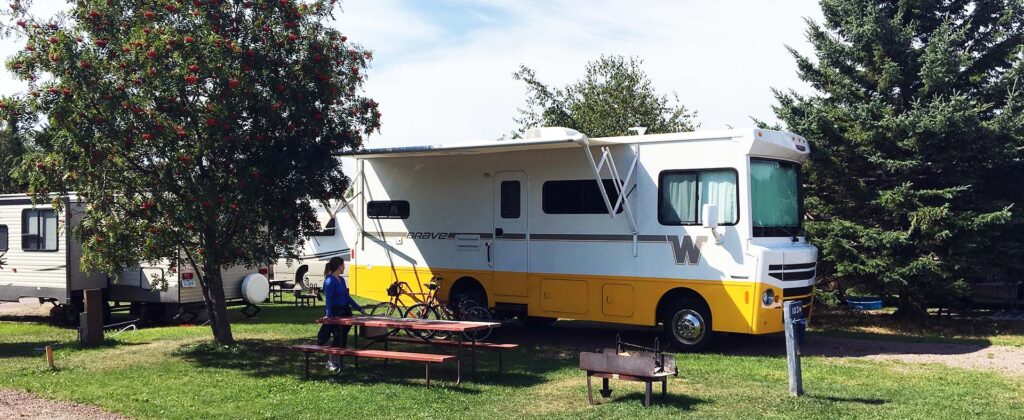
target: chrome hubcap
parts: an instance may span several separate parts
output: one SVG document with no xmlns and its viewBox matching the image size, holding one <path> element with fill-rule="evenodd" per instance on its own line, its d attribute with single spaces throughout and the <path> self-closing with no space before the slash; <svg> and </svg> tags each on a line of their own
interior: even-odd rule
<svg viewBox="0 0 1024 420">
<path fill-rule="evenodd" d="M 705 324 L 699 313 L 689 309 L 685 309 L 677 312 L 673 318 L 673 322 L 672 329 L 674 337 L 679 341 L 688 345 L 692 345 L 701 341 L 705 333 Z"/>
</svg>

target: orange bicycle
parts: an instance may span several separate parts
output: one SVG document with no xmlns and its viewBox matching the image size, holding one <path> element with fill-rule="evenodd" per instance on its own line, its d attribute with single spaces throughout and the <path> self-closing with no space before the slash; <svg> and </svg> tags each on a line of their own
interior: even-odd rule
<svg viewBox="0 0 1024 420">
<path fill-rule="evenodd" d="M 390 299 L 371 308 L 370 314 L 377 316 L 401 317 L 417 319 L 450 320 L 488 322 L 493 319 L 489 310 L 470 299 L 464 298 L 449 304 L 443 304 L 437 296 L 440 286 L 440 277 L 435 276 L 426 284 L 427 292 L 414 292 L 407 282 L 394 281 L 388 288 L 387 292 Z M 447 338 L 447 333 L 439 331 L 407 331 L 407 333 L 424 339 L 436 338 L 443 339 Z M 491 329 L 463 333 L 465 337 L 470 340 L 482 341 L 490 335 Z M 405 306 L 402 299 L 405 295 L 415 302 L 412 306 Z M 398 333 L 395 329 L 392 334 Z"/>
</svg>

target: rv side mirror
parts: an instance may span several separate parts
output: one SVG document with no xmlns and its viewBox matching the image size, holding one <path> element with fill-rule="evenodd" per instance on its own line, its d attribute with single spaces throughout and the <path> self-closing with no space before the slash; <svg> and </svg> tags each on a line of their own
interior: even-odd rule
<svg viewBox="0 0 1024 420">
<path fill-rule="evenodd" d="M 702 213 L 703 227 L 711 229 L 714 229 L 718 227 L 718 216 L 717 205 L 713 204 L 704 204 L 703 206 Z"/>
</svg>

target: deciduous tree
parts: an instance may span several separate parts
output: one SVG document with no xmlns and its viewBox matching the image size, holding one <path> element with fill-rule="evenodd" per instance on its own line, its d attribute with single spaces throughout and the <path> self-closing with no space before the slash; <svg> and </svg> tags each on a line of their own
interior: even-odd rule
<svg viewBox="0 0 1024 420">
<path fill-rule="evenodd" d="M 534 70 L 523 65 L 512 77 L 525 83 L 527 87 L 526 107 L 520 109 L 520 116 L 515 120 L 519 127 L 512 135 L 520 137 L 530 128 L 541 126 L 560 126 L 574 129 L 592 137 L 629 135 L 629 127 L 645 126 L 648 133 L 661 133 L 693 130 L 696 125 L 694 118 L 696 113 L 690 111 L 680 103 L 677 95 L 659 94 L 648 76 L 641 68 L 642 62 L 638 57 L 604 56 L 587 64 L 583 79 L 561 88 L 549 86 L 538 79 Z"/>
<path fill-rule="evenodd" d="M 52 136 L 52 145 L 26 157 L 22 173 L 36 199 L 47 199 L 49 193 L 77 192 L 87 204 L 85 216 L 75 233 L 83 239 L 83 265 L 114 273 L 143 261 L 171 258 L 199 268 L 199 279 L 215 339 L 222 344 L 233 342 L 222 285 L 221 268 L 234 265 L 254 266 L 294 252 L 303 237 L 320 229 L 310 201 L 342 197 L 348 183 L 335 156 L 359 146 L 380 125 L 376 102 L 360 94 L 371 54 L 330 26 L 335 1 L 169 0 L 71 1 L 68 13 L 50 17 L 32 17 L 23 1 L 15 0 L 6 16 L 25 42 L 23 49 L 7 61 L 8 69 L 31 86 L 27 97 Z"/>
</svg>

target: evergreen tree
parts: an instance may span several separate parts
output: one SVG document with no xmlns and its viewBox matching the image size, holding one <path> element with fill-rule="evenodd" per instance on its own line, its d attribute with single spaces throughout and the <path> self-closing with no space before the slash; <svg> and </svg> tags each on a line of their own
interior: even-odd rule
<svg viewBox="0 0 1024 420">
<path fill-rule="evenodd" d="M 1024 8 L 1019 0 L 923 2 L 851 0 L 821 0 L 824 23 L 809 21 L 808 38 L 814 48 L 816 61 L 790 49 L 797 62 L 799 75 L 818 92 L 809 96 L 777 91 L 776 114 L 790 129 L 812 140 L 812 154 L 805 168 L 807 231 L 821 250 L 820 276 L 835 280 L 843 288 L 858 287 L 865 291 L 899 296 L 899 314 L 908 319 L 921 319 L 928 304 L 941 304 L 963 293 L 966 279 L 978 276 L 1018 276 L 1024 267 L 1024 113 Z"/>
<path fill-rule="evenodd" d="M 513 134 L 518 138 L 531 128 L 541 126 L 557 126 L 571 128 L 592 137 L 620 136 L 629 134 L 628 128 L 640 126 L 647 128 L 647 133 L 666 133 L 692 130 L 696 125 L 693 120 L 696 114 L 679 103 L 678 97 L 659 94 L 655 89 L 651 80 L 641 68 L 642 61 L 637 57 L 603 56 L 587 65 L 583 79 L 562 88 L 552 87 L 538 80 L 535 71 L 523 65 L 512 77 L 527 84 L 527 100 L 525 108 L 520 109 L 520 117 L 515 120 L 520 126 Z"/>
<path fill-rule="evenodd" d="M 302 238 L 320 230 L 311 202 L 341 197 L 349 183 L 334 156 L 359 147 L 364 138 L 380 127 L 376 102 L 360 95 L 371 54 L 328 25 L 336 6 L 334 0 L 192 0 L 72 0 L 67 14 L 39 17 L 29 14 L 26 0 L 15 0 L 4 16 L 12 21 L 9 27 L 25 41 L 25 48 L 7 60 L 7 67 L 30 87 L 25 99 L 36 113 L 46 116 L 41 129 L 53 136 L 47 145 L 26 156 L 20 171 L 36 200 L 47 200 L 54 194 L 76 191 L 86 202 L 86 211 L 75 232 L 83 241 L 82 266 L 115 273 L 144 261 L 170 260 L 196 268 L 214 337 L 221 344 L 233 343 L 220 269 L 236 265 L 254 266 L 297 253 Z"/>
</svg>

